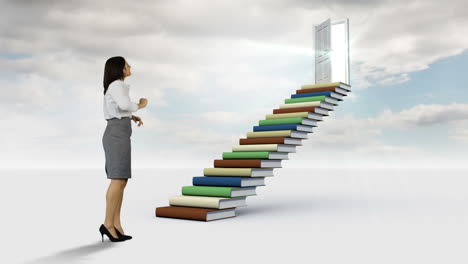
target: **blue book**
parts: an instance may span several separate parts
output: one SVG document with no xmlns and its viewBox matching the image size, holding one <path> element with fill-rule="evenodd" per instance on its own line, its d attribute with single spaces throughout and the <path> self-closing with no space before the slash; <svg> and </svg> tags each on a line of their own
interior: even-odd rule
<svg viewBox="0 0 468 264">
<path fill-rule="evenodd" d="M 264 177 L 254 177 L 256 178 L 248 177 L 238 177 L 230 176 L 226 177 L 218 176 L 208 176 L 210 177 L 202 176 L 193 177 L 193 186 L 214 186 L 237 187 L 261 186 L 264 186 Z"/>
<path fill-rule="evenodd" d="M 278 124 L 276 125 L 268 125 L 254 126 L 253 129 L 254 132 L 262 131 L 266 131 L 285 130 L 297 130 L 297 125 L 299 124 Z"/>
<path fill-rule="evenodd" d="M 268 131 L 287 130 L 295 130 L 305 132 L 312 132 L 312 126 L 305 125 L 299 124 L 278 124 L 274 125 L 266 125 L 254 126 L 253 129 L 254 132 L 264 131 Z"/>
<path fill-rule="evenodd" d="M 306 93 L 300 94 L 292 94 L 291 97 L 292 99 L 297 98 L 307 97 L 320 96 L 327 96 L 331 97 L 340 101 L 342 101 L 343 95 L 338 94 L 331 91 L 325 91 L 321 92 Z"/>
</svg>

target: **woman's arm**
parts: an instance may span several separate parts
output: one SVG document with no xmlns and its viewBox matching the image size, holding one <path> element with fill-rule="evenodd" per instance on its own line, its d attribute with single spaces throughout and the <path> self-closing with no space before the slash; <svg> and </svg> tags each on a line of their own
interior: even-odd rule
<svg viewBox="0 0 468 264">
<path fill-rule="evenodd" d="M 133 115 L 132 114 L 131 118 L 135 123 L 138 122 L 138 127 L 144 124 L 143 123 L 143 122 L 140 117 Z"/>
<path fill-rule="evenodd" d="M 129 95 L 129 89 L 122 84 L 116 83 L 111 90 L 111 93 L 112 97 L 115 101 L 119 107 L 120 109 L 131 112 L 135 112 L 140 108 L 139 105 L 131 101 Z"/>
</svg>

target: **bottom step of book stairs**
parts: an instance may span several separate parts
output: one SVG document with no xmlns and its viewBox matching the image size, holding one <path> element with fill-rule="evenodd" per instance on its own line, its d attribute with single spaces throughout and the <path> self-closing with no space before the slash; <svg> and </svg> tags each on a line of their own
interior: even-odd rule
<svg viewBox="0 0 468 264">
<path fill-rule="evenodd" d="M 240 207 L 247 206 L 246 201 L 246 197 L 236 197 L 234 198 L 218 197 L 192 196 L 182 195 L 177 196 L 170 197 L 170 206 L 156 208 L 156 217 L 164 217 L 181 219 L 205 221 L 209 221 L 228 218 L 235 217 L 235 208 Z"/>
</svg>

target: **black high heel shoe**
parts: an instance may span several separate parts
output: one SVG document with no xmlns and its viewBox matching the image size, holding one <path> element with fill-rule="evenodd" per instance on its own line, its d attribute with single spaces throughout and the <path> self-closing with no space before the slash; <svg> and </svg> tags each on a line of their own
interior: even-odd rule
<svg viewBox="0 0 468 264">
<path fill-rule="evenodd" d="M 103 239 L 104 234 L 108 236 L 108 237 L 111 242 L 120 242 L 125 240 L 125 239 L 118 237 L 119 238 L 114 238 L 107 228 L 102 224 L 99 229 L 100 232 L 102 236 L 102 242 L 104 242 L 104 237 Z"/>
<path fill-rule="evenodd" d="M 120 233 L 118 229 L 114 227 L 114 230 L 115 228 L 117 234 L 119 238 L 126 240 L 128 240 L 132 239 L 132 236 L 124 235 Z"/>
</svg>

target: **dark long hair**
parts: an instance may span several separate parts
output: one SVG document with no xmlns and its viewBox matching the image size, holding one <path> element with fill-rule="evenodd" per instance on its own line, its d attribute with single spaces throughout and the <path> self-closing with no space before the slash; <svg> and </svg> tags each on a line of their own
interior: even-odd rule
<svg viewBox="0 0 468 264">
<path fill-rule="evenodd" d="M 106 94 L 108 88 L 111 83 L 116 80 L 123 78 L 123 69 L 125 66 L 125 60 L 123 57 L 119 56 L 115 56 L 108 59 L 105 64 L 104 73 L 103 83 L 104 89 L 104 94 Z"/>
</svg>

